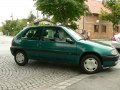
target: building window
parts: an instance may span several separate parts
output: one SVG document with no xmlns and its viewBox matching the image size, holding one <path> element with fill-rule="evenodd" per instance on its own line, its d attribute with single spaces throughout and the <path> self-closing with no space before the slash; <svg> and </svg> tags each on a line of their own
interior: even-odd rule
<svg viewBox="0 0 120 90">
<path fill-rule="evenodd" d="M 99 25 L 94 25 L 94 32 L 99 32 Z"/>
<path fill-rule="evenodd" d="M 102 32 L 106 32 L 106 25 L 102 25 Z"/>
</svg>

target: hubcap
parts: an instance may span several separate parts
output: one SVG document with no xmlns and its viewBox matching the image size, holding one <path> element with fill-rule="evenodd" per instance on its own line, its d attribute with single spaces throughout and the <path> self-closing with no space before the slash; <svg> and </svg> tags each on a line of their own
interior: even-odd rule
<svg viewBox="0 0 120 90">
<path fill-rule="evenodd" d="M 21 53 L 17 53 L 16 57 L 16 61 L 19 63 L 23 63 L 25 58 L 24 59 L 24 55 Z"/>
<path fill-rule="evenodd" d="M 95 71 L 98 67 L 98 65 L 97 61 L 93 58 L 89 58 L 85 60 L 84 65 L 84 66 L 86 70 L 91 72 Z"/>
</svg>

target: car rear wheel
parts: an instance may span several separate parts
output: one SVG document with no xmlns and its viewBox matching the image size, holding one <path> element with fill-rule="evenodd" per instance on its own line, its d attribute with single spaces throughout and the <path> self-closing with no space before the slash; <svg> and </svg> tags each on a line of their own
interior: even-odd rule
<svg viewBox="0 0 120 90">
<path fill-rule="evenodd" d="M 91 54 L 84 56 L 81 61 L 81 65 L 80 65 L 82 70 L 86 73 L 90 74 L 98 72 L 102 69 L 102 67 L 101 63 L 100 58 L 95 55 Z"/>
<path fill-rule="evenodd" d="M 15 57 L 15 61 L 18 65 L 23 66 L 27 64 L 28 63 L 28 59 L 26 54 L 24 53 L 26 52 L 21 51 L 17 51 L 15 54 L 14 59 Z"/>
</svg>

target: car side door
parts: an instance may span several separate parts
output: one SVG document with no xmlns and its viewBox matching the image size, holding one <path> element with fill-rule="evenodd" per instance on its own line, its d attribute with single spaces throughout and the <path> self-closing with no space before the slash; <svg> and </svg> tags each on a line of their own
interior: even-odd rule
<svg viewBox="0 0 120 90">
<path fill-rule="evenodd" d="M 38 49 L 39 45 L 39 41 L 41 37 L 42 27 L 35 27 L 33 28 L 29 28 L 27 31 L 22 37 L 21 43 L 23 48 L 27 54 L 30 59 L 38 59 L 39 55 Z"/>
<path fill-rule="evenodd" d="M 76 54 L 77 56 L 76 43 L 70 43 L 66 42 L 67 37 L 68 38 L 72 40 L 71 38 L 62 28 L 58 27 L 45 27 L 43 31 L 43 34 L 42 39 L 40 43 L 41 43 L 39 48 L 41 49 L 42 53 L 40 53 L 40 57 L 42 57 L 51 60 L 49 61 L 60 62 L 62 63 L 63 62 L 75 63 L 75 59 L 77 59 Z"/>
</svg>

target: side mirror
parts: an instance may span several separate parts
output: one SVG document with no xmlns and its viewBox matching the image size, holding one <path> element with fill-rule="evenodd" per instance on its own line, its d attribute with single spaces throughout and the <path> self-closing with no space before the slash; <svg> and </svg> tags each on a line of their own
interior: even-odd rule
<svg viewBox="0 0 120 90">
<path fill-rule="evenodd" d="M 69 38 L 66 38 L 66 42 L 70 43 L 71 44 L 75 43 Z"/>
</svg>

